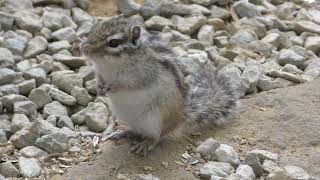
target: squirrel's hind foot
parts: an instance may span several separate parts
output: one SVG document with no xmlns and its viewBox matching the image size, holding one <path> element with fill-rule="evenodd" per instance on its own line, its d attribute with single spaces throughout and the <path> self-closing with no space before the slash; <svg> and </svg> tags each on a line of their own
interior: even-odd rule
<svg viewBox="0 0 320 180">
<path fill-rule="evenodd" d="M 146 156 L 148 152 L 149 152 L 157 145 L 159 141 L 158 139 L 150 138 L 146 138 L 140 142 L 136 143 L 138 144 L 133 144 L 131 148 L 130 147 L 130 152 L 133 153 L 140 155 Z"/>
</svg>

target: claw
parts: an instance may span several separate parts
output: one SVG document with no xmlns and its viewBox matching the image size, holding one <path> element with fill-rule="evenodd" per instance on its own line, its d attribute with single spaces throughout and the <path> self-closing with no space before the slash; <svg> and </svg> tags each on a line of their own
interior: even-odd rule
<svg viewBox="0 0 320 180">
<path fill-rule="evenodd" d="M 147 138 L 145 139 L 141 142 L 138 143 L 134 145 L 130 148 L 130 152 L 133 153 L 140 155 L 146 156 L 148 152 L 149 152 L 158 144 L 158 140 L 156 140 L 151 138 Z"/>
<path fill-rule="evenodd" d="M 117 141 L 124 138 L 127 138 L 129 134 L 129 131 L 127 130 L 119 130 L 117 131 L 112 133 L 106 137 L 106 140 L 113 140 Z"/>
</svg>

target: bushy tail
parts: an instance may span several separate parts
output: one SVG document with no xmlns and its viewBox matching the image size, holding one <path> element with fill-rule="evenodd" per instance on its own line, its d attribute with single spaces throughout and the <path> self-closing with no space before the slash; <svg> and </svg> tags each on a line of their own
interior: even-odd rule
<svg viewBox="0 0 320 180">
<path fill-rule="evenodd" d="M 193 123 L 200 125 L 200 127 L 206 127 L 213 124 L 218 125 L 225 123 L 232 119 L 238 114 L 239 108 L 239 94 L 236 89 L 225 76 L 221 73 L 217 69 L 210 65 L 206 65 L 200 68 L 200 73 L 193 76 L 189 90 L 187 94 L 185 112 L 187 116 L 187 121 Z"/>
</svg>

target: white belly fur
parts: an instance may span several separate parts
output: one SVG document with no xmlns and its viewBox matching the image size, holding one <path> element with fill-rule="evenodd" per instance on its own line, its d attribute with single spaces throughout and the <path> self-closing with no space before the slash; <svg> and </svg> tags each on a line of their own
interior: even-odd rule
<svg viewBox="0 0 320 180">
<path fill-rule="evenodd" d="M 111 100 L 111 109 L 118 119 L 128 125 L 129 129 L 135 132 L 144 136 L 159 138 L 161 133 L 161 121 L 160 112 L 159 108 L 150 109 L 150 105 L 152 98 L 156 95 L 154 94 L 155 90 L 148 90 L 124 91 L 118 93 L 110 94 L 109 96 Z"/>
</svg>

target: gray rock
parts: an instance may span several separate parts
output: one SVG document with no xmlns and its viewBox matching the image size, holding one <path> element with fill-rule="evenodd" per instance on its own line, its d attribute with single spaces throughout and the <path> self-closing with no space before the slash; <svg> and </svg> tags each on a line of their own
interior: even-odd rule
<svg viewBox="0 0 320 180">
<path fill-rule="evenodd" d="M 193 13 L 193 9 L 190 6 L 182 4 L 178 4 L 171 1 L 163 1 L 159 4 L 158 9 L 155 10 L 160 12 L 158 13 L 162 16 L 166 17 L 170 17 L 174 15 L 184 16 L 189 15 L 191 15 Z"/>
<path fill-rule="evenodd" d="M 118 11 L 123 14 L 127 16 L 130 16 L 138 13 L 141 5 L 137 3 L 133 0 L 118 0 L 117 3 Z"/>
<path fill-rule="evenodd" d="M 162 31 L 162 29 L 166 26 L 174 27 L 172 26 L 174 26 L 171 20 L 160 16 L 154 16 L 152 17 L 145 22 L 145 24 L 148 29 L 153 30 Z"/>
<path fill-rule="evenodd" d="M 7 96 L 0 97 L 0 102 L 2 102 L 3 106 L 10 112 L 14 111 L 13 110 L 13 105 L 17 102 L 24 101 L 28 101 L 28 98 L 24 96 L 15 94 L 11 94 L 9 95 L 5 95 Z"/>
<path fill-rule="evenodd" d="M 31 80 L 26 80 L 22 82 L 17 84 L 17 85 L 19 89 L 19 94 L 27 96 L 28 95 L 29 95 L 32 90 L 36 88 L 36 81 L 33 79 L 29 79 Z"/>
<path fill-rule="evenodd" d="M 279 161 L 279 157 L 278 154 L 273 153 L 268 151 L 262 150 L 261 150 L 255 149 L 257 150 L 253 150 L 247 153 L 248 154 L 256 154 L 259 158 L 261 162 L 262 162 L 267 159 L 268 160 L 273 160 L 271 161 L 277 162 Z"/>
<path fill-rule="evenodd" d="M 70 117 L 66 116 L 63 116 L 59 117 L 59 119 L 57 123 L 57 126 L 60 128 L 66 127 L 72 130 L 74 130 L 74 124 Z"/>
<path fill-rule="evenodd" d="M 11 12 L 21 11 L 22 10 L 29 9 L 33 8 L 32 3 L 32 1 L 28 0 L 11 0 L 6 2 L 6 6 L 5 6 L 8 11 Z"/>
<path fill-rule="evenodd" d="M 271 33 L 269 34 L 260 41 L 262 41 L 266 43 L 272 44 L 273 45 L 278 48 L 280 46 L 281 42 L 281 35 L 277 33 Z"/>
<path fill-rule="evenodd" d="M 77 153 L 81 152 L 81 147 L 77 146 L 72 146 L 69 150 L 70 153 Z"/>
<path fill-rule="evenodd" d="M 295 22 L 294 23 L 294 31 L 295 31 L 300 34 L 300 33 L 305 32 L 310 32 L 318 34 L 320 34 L 320 25 L 314 23 L 310 21 L 297 21 Z"/>
<path fill-rule="evenodd" d="M 75 86 L 71 92 L 71 95 L 76 98 L 77 102 L 79 105 L 83 105 L 86 106 L 92 99 L 92 97 L 85 88 L 83 88 Z"/>
<path fill-rule="evenodd" d="M 230 40 L 230 43 L 235 44 L 247 44 L 257 39 L 251 34 L 253 33 L 243 30 L 241 30 L 239 31 L 232 36 Z"/>
<path fill-rule="evenodd" d="M 49 115 L 46 120 L 48 122 L 54 126 L 56 127 L 57 125 L 57 118 L 53 115 Z"/>
<path fill-rule="evenodd" d="M 0 48 L 0 67 L 11 67 L 13 66 L 15 62 L 14 63 L 14 58 L 11 52 L 12 51 L 7 50 L 9 49 L 4 48 Z"/>
<path fill-rule="evenodd" d="M 202 143 L 196 148 L 196 152 L 200 153 L 201 157 L 208 160 L 213 160 L 215 153 L 216 149 L 220 146 L 220 143 L 212 138 L 210 138 L 206 140 Z"/>
<path fill-rule="evenodd" d="M 228 163 L 219 162 L 215 162 L 209 161 L 202 166 L 199 171 L 199 176 L 204 179 L 210 179 L 211 176 L 224 177 L 226 177 L 232 173 L 235 172 L 234 168 Z"/>
<path fill-rule="evenodd" d="M 2 93 L 2 95 L 17 94 L 19 94 L 19 89 L 17 85 L 11 84 L 6 85 L 0 86 L 0 93 Z"/>
<path fill-rule="evenodd" d="M 56 100 L 66 105 L 72 106 L 76 104 L 76 99 L 72 96 L 64 92 L 59 90 L 60 89 L 52 88 L 51 88 L 49 92 L 49 96 L 50 95 L 52 99 Z"/>
<path fill-rule="evenodd" d="M 272 44 L 267 43 L 259 40 L 256 40 L 251 42 L 246 46 L 245 47 L 245 48 L 254 52 L 257 53 L 261 54 L 267 57 L 267 58 L 270 57 L 270 56 L 272 52 L 273 47 Z"/>
<path fill-rule="evenodd" d="M 254 153 L 246 153 L 245 158 L 243 162 L 243 164 L 250 166 L 253 170 L 255 175 L 258 176 L 262 175 L 263 171 L 261 161 L 258 155 Z"/>
<path fill-rule="evenodd" d="M 14 36 L 10 37 L 5 39 L 4 46 L 9 49 L 12 53 L 20 55 L 24 54 L 23 53 L 25 48 L 26 48 L 28 40 L 28 38 L 20 35 L 15 34 Z"/>
<path fill-rule="evenodd" d="M 89 103 L 87 108 L 86 108 L 75 114 L 71 116 L 71 118 L 75 124 L 82 125 L 80 124 L 86 123 L 86 125 L 89 129 L 90 130 L 96 132 L 101 132 L 105 130 L 107 126 L 107 119 L 109 115 L 108 111 L 106 107 L 103 103 Z"/>
<path fill-rule="evenodd" d="M 37 147 L 33 146 L 28 146 L 24 148 L 19 151 L 24 157 L 29 158 L 40 158 L 44 156 L 48 155 L 48 153 Z"/>
<path fill-rule="evenodd" d="M 225 144 L 222 144 L 216 149 L 215 154 L 216 157 L 219 162 L 226 162 L 231 164 L 235 167 L 239 165 L 240 164 L 240 160 L 239 160 L 237 152 L 235 151 L 233 147 Z"/>
<path fill-rule="evenodd" d="M 314 79 L 320 76 L 320 60 L 318 59 L 312 59 L 314 60 L 310 60 L 310 62 L 305 69 L 303 76 L 309 81 Z"/>
<path fill-rule="evenodd" d="M 12 70 L 7 68 L 1 68 L 0 71 L 0 85 L 12 82 L 15 78 L 16 77 L 16 73 Z"/>
<path fill-rule="evenodd" d="M 1 11 L 0 14 L 0 19 L 1 29 L 6 30 L 6 31 L 12 29 L 13 24 L 15 19 L 13 15 L 6 13 Z"/>
<path fill-rule="evenodd" d="M 69 138 L 75 138 L 79 136 L 80 134 L 78 131 L 77 133 L 70 129 L 71 128 L 66 127 L 62 127 L 61 129 L 65 135 Z M 70 120 L 72 121 L 71 118 Z"/>
<path fill-rule="evenodd" d="M 250 66 L 249 66 L 243 71 L 242 80 L 243 83 L 247 89 L 247 93 L 255 93 L 257 92 L 257 88 L 258 82 L 262 74 L 262 72 L 261 67 L 253 65 L 252 65 Z"/>
<path fill-rule="evenodd" d="M 21 114 L 31 115 L 35 115 L 37 111 L 36 112 L 37 108 L 36 104 L 35 104 L 31 101 L 18 101 L 20 102 L 15 102 L 14 105 L 14 113 Z"/>
<path fill-rule="evenodd" d="M 233 7 L 235 11 L 240 18 L 246 17 L 249 18 L 253 18 L 257 16 L 261 16 L 261 13 L 259 9 L 255 5 L 248 2 L 243 1 L 239 1 L 234 4 Z"/>
<path fill-rule="evenodd" d="M 266 36 L 267 31 L 266 26 L 255 18 L 249 18 L 251 19 L 246 18 L 243 18 L 238 21 L 237 21 L 233 24 L 234 28 L 238 31 L 239 30 L 243 30 L 255 32 L 257 36 L 261 39 Z"/>
<path fill-rule="evenodd" d="M 86 22 L 91 22 L 93 21 L 93 17 L 91 16 L 86 12 L 79 8 L 72 8 L 72 17 L 74 22 L 81 26 L 81 24 L 85 23 Z"/>
<path fill-rule="evenodd" d="M 6 130 L 2 129 L 0 129 L 0 143 L 6 143 L 8 141 L 7 136 Z"/>
<path fill-rule="evenodd" d="M 12 132 L 16 132 L 27 126 L 29 126 L 31 124 L 29 118 L 24 114 L 14 114 L 12 118 L 11 124 L 11 128 Z"/>
<path fill-rule="evenodd" d="M 285 79 L 280 78 L 272 79 L 271 77 L 265 75 L 261 76 L 258 82 L 257 88 L 262 91 L 267 91 L 272 89 L 281 88 L 288 86 L 295 84 L 294 83 Z"/>
<path fill-rule="evenodd" d="M 6 177 L 19 177 L 19 172 L 17 168 L 9 161 L 1 163 L 0 164 L 0 174 L 4 175 Z"/>
<path fill-rule="evenodd" d="M 89 7 L 90 1 L 88 0 L 75 0 L 76 5 L 82 9 L 87 10 Z"/>
<path fill-rule="evenodd" d="M 195 15 L 196 14 L 202 14 L 206 16 L 210 15 L 211 13 L 211 11 L 207 8 L 203 6 L 196 4 L 192 4 L 188 6 L 191 7 L 193 10 Z"/>
<path fill-rule="evenodd" d="M 267 75 L 274 78 L 281 78 L 291 81 L 295 83 L 302 83 L 306 81 L 307 80 L 298 75 L 293 74 L 286 72 L 279 71 L 275 70 L 268 72 Z"/>
<path fill-rule="evenodd" d="M 53 57 L 54 60 L 58 62 L 60 62 L 72 68 L 78 68 L 82 66 L 85 66 L 86 64 L 86 59 L 83 57 L 78 57 L 72 56 L 61 54 L 55 54 Z"/>
<path fill-rule="evenodd" d="M 41 30 L 43 26 L 42 22 L 39 16 L 31 11 L 18 11 L 15 15 L 16 19 L 15 20 L 16 23 L 19 28 L 30 32 L 35 33 Z"/>
<path fill-rule="evenodd" d="M 281 70 L 282 71 L 294 74 L 302 74 L 303 72 L 303 71 L 299 69 L 299 68 L 294 65 L 290 64 L 286 64 Z"/>
<path fill-rule="evenodd" d="M 53 101 L 52 100 L 52 99 L 46 91 L 40 88 L 35 88 L 37 89 L 33 89 L 30 93 L 28 97 L 29 99 L 37 105 L 38 109 L 43 107 L 47 104 Z"/>
<path fill-rule="evenodd" d="M 208 6 L 212 4 L 213 3 L 212 0 L 191 0 L 191 2 L 195 4 L 199 4 L 204 6 Z"/>
<path fill-rule="evenodd" d="M 215 4 L 221 5 L 219 6 L 224 6 L 229 4 L 234 1 L 230 0 L 213 0 L 211 1 Z"/>
<path fill-rule="evenodd" d="M 44 150 L 49 153 L 61 153 L 67 151 L 68 147 L 68 138 L 64 133 L 60 132 L 56 132 L 56 133 L 45 135 L 39 138 L 35 141 L 35 145 L 40 148 Z"/>
<path fill-rule="evenodd" d="M 227 20 L 231 17 L 231 13 L 227 10 L 223 8 L 216 6 L 211 6 L 211 13 L 210 18 L 219 18 L 217 19 Z"/>
<path fill-rule="evenodd" d="M 71 17 L 67 16 L 63 16 L 62 19 L 62 23 L 64 27 L 71 27 L 73 29 L 77 29 L 78 25 L 73 21 Z"/>
<path fill-rule="evenodd" d="M 21 62 L 17 63 L 17 69 L 21 72 L 23 72 L 31 68 L 32 66 L 32 65 L 29 60 L 22 60 L 24 61 L 19 61 Z"/>
<path fill-rule="evenodd" d="M 274 171 L 268 174 L 268 176 L 264 179 L 269 180 L 281 180 L 279 179 L 284 180 L 290 180 L 290 178 L 287 173 L 283 170 L 277 170 L 275 171 Z"/>
<path fill-rule="evenodd" d="M 262 166 L 263 170 L 269 173 L 277 171 L 284 171 L 284 169 L 280 167 L 277 163 L 271 160 L 266 159 L 265 161 L 264 159 Z"/>
<path fill-rule="evenodd" d="M 36 81 L 37 86 L 41 86 L 40 85 L 47 82 L 48 81 L 46 75 L 47 74 L 45 70 L 41 68 L 37 67 L 29 69 L 23 73 L 23 77 L 28 80 L 31 79 L 35 79 Z"/>
<path fill-rule="evenodd" d="M 82 66 L 81 68 L 80 66 L 78 73 L 82 78 L 85 82 L 89 80 L 91 80 L 95 78 L 95 71 L 93 66 Z"/>
<path fill-rule="evenodd" d="M 217 36 L 219 37 L 214 37 L 214 43 L 218 48 L 222 48 L 226 47 L 229 43 L 229 37 L 227 36 Z"/>
<path fill-rule="evenodd" d="M 48 49 L 49 53 L 53 54 L 58 52 L 64 49 L 70 49 L 72 47 L 68 41 L 66 40 L 61 40 L 63 41 L 59 41 L 53 42 L 48 45 Z"/>
<path fill-rule="evenodd" d="M 44 26 L 45 27 L 51 30 L 51 31 L 55 31 L 62 28 L 63 27 L 62 20 L 63 16 L 60 16 L 62 15 L 56 12 L 48 11 L 45 10 L 41 18 Z"/>
<path fill-rule="evenodd" d="M 68 109 L 58 101 L 54 101 L 50 103 L 45 105 L 43 110 L 43 114 L 45 118 L 49 116 L 49 115 L 53 115 L 57 117 L 66 116 L 68 116 Z"/>
<path fill-rule="evenodd" d="M 161 179 L 151 174 L 140 174 L 136 175 L 136 176 L 134 180 L 159 180 Z"/>
<path fill-rule="evenodd" d="M 198 34 L 197 36 L 198 40 L 202 41 L 207 42 L 211 45 L 213 44 L 213 36 L 215 31 L 214 30 L 213 26 L 209 25 L 203 25 L 199 30 Z"/>
<path fill-rule="evenodd" d="M 70 94 L 74 86 L 83 87 L 83 80 L 79 74 L 75 74 L 61 73 L 56 73 L 58 74 L 54 74 L 52 78 L 52 84 L 53 84 L 63 91 L 69 94 Z"/>
<path fill-rule="evenodd" d="M 27 159 L 29 158 L 20 157 L 19 160 L 18 164 L 19 166 L 21 176 L 27 178 L 31 178 L 36 177 L 42 174 L 42 170 L 39 164 L 38 160 L 37 160 L 33 158 Z"/>
<path fill-rule="evenodd" d="M 28 42 L 27 48 L 26 48 L 24 53 L 24 57 L 29 58 L 35 57 L 36 56 L 40 54 L 46 50 L 47 48 L 48 43 L 46 39 L 45 38 L 40 36 L 37 36 Z"/>
<path fill-rule="evenodd" d="M 52 38 L 59 41 L 66 40 L 70 43 L 72 43 L 76 41 L 77 39 L 78 41 L 78 37 L 75 31 L 70 27 L 65 27 L 67 28 L 63 28 L 56 31 L 51 34 Z"/>
<path fill-rule="evenodd" d="M 96 90 L 97 82 L 96 77 L 95 79 L 89 80 L 85 82 L 85 87 L 89 93 L 95 95 L 97 94 Z"/>
<path fill-rule="evenodd" d="M 295 65 L 299 67 L 300 66 L 302 66 L 305 61 L 305 58 L 294 51 L 290 49 L 284 49 L 280 51 L 278 61 L 280 65 L 284 66 L 286 64 L 291 64 Z"/>
<path fill-rule="evenodd" d="M 236 174 L 239 174 L 243 179 L 248 180 L 255 180 L 256 177 L 253 170 L 250 166 L 246 165 L 239 165 L 239 166 L 236 171 Z"/>
<path fill-rule="evenodd" d="M 312 177 L 303 169 L 301 167 L 293 166 L 291 166 L 289 165 L 284 167 L 285 170 L 288 174 L 290 178 L 291 179 L 308 180 Z"/>
<path fill-rule="evenodd" d="M 317 54 L 320 53 L 320 38 L 319 36 L 315 36 L 313 37 L 309 37 L 306 39 L 304 47 L 307 49 L 312 51 Z"/>
<path fill-rule="evenodd" d="M 6 115 L 0 115 L 0 123 L 1 121 L 0 125 L 0 129 L 2 129 L 8 132 L 12 131 L 11 130 L 10 125 L 10 121 L 8 116 Z"/>
<path fill-rule="evenodd" d="M 177 26 L 177 30 L 183 33 L 190 35 L 196 32 L 200 27 L 206 23 L 206 19 L 204 16 L 200 15 L 193 16 L 186 18 L 184 18 L 180 16 L 174 15 L 171 19 L 173 23 Z"/>
</svg>

